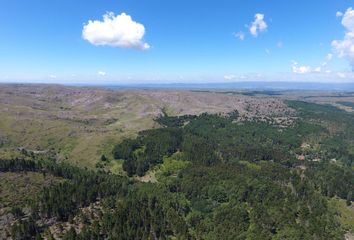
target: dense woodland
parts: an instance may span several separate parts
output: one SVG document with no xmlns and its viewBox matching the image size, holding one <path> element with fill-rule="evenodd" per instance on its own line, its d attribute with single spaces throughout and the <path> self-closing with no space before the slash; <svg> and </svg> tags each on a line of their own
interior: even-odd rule
<svg viewBox="0 0 354 240">
<path fill-rule="evenodd" d="M 72 222 L 79 216 L 82 228 L 73 227 L 65 231 L 63 239 L 254 239 L 342 239 L 346 230 L 339 223 L 337 213 L 330 205 L 328 200 L 332 198 L 343 198 L 349 206 L 354 199 L 354 125 L 354 115 L 333 107 L 293 101 L 287 103 L 298 111 L 298 119 L 292 127 L 282 128 L 260 121 L 239 121 L 237 111 L 226 115 L 209 115 L 172 117 L 164 116 L 156 120 L 162 128 L 142 131 L 136 139 L 127 139 L 114 147 L 113 156 L 122 163 L 127 176 L 117 176 L 101 169 L 96 171 L 80 168 L 53 160 L 34 160 L 13 159 L 0 161 L 0 172 L 17 172 L 32 171 L 62 177 L 65 181 L 45 188 L 29 206 L 31 212 L 25 214 L 23 209 L 12 208 L 13 213 L 18 218 L 10 233 L 14 239 L 33 239 L 52 238 L 46 219 L 54 219 L 58 222 Z M 157 172 L 157 183 L 143 183 L 136 180 L 135 176 L 142 176 Z M 93 214 L 86 215 L 79 209 L 88 207 L 99 202 L 100 208 Z M 171 170 L 166 170 L 168 163 Z"/>
</svg>

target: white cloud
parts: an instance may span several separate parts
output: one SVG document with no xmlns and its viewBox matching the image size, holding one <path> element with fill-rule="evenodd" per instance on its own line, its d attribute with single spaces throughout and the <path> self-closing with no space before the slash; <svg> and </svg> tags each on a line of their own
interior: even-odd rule
<svg viewBox="0 0 354 240">
<path fill-rule="evenodd" d="M 224 75 L 224 80 L 242 80 L 240 81 L 248 79 L 246 80 L 248 80 L 261 77 L 262 75 L 258 73 L 258 74 L 254 75 L 256 74 L 240 74 L 234 75 L 232 74 Z"/>
<path fill-rule="evenodd" d="M 314 69 L 315 70 L 313 71 L 318 73 L 322 71 L 322 68 L 321 67 L 317 67 Z"/>
<path fill-rule="evenodd" d="M 279 41 L 277 44 L 278 49 L 279 48 L 283 48 L 283 44 L 284 45 L 282 41 Z"/>
<path fill-rule="evenodd" d="M 339 11 L 336 12 L 336 17 L 342 17 L 343 15 L 343 13 Z"/>
<path fill-rule="evenodd" d="M 100 76 L 106 76 L 107 74 L 107 73 L 103 71 L 99 71 L 97 74 Z"/>
<path fill-rule="evenodd" d="M 344 14 L 341 21 L 342 25 L 346 28 L 347 31 L 344 36 L 343 40 L 333 40 L 331 44 L 333 48 L 333 51 L 341 58 L 346 58 L 350 63 L 352 67 L 353 70 L 354 68 L 354 11 L 352 8 L 348 8 Z"/>
<path fill-rule="evenodd" d="M 250 33 L 255 37 L 257 37 L 259 33 L 260 32 L 264 32 L 267 28 L 268 27 L 266 22 L 264 20 L 264 14 L 258 13 L 256 14 L 255 15 L 255 20 L 252 22 L 250 27 L 249 28 Z"/>
<path fill-rule="evenodd" d="M 101 46 L 107 46 L 123 48 L 132 48 L 136 49 L 145 50 L 150 48 L 149 44 L 143 41 L 143 38 L 145 34 L 145 27 L 140 23 L 135 22 L 128 14 L 122 13 L 116 16 L 113 12 L 109 12 L 103 15 L 103 21 L 95 20 L 89 20 L 87 24 L 84 25 L 82 33 L 82 37 L 89 42 L 94 45 Z"/>
<path fill-rule="evenodd" d="M 243 41 L 245 38 L 245 34 L 242 32 L 237 32 L 239 33 L 234 33 L 234 36 L 240 40 Z"/>
<path fill-rule="evenodd" d="M 339 78 L 346 78 L 346 74 L 341 72 L 338 72 L 337 75 Z"/>
<path fill-rule="evenodd" d="M 265 51 L 267 55 L 271 55 L 269 54 L 271 53 L 269 49 L 266 48 Z"/>
<path fill-rule="evenodd" d="M 295 73 L 303 74 L 312 73 L 330 73 L 331 71 L 327 69 L 327 67 L 328 63 L 332 60 L 333 56 L 334 55 L 330 53 L 328 54 L 327 54 L 324 60 L 321 65 L 316 67 L 306 66 L 299 66 L 298 62 L 297 62 L 293 60 L 291 61 L 292 63 L 292 72 Z"/>
<path fill-rule="evenodd" d="M 48 76 L 52 79 L 56 79 L 57 77 L 57 76 L 52 74 L 53 75 Z"/>
<path fill-rule="evenodd" d="M 312 72 L 311 67 L 309 66 L 299 66 L 298 62 L 294 60 L 291 60 L 292 65 L 291 68 L 293 73 L 300 74 L 304 74 Z M 318 70 L 317 68 L 316 70 Z"/>
<path fill-rule="evenodd" d="M 308 66 L 301 66 L 293 65 L 292 68 L 293 73 L 304 74 L 312 72 L 311 68 Z"/>
<path fill-rule="evenodd" d="M 328 54 L 327 54 L 324 61 L 321 65 L 323 67 L 327 66 L 330 61 L 332 60 L 333 56 L 334 55 L 330 53 Z"/>
<path fill-rule="evenodd" d="M 237 77 L 234 75 L 225 75 L 224 78 L 226 80 L 233 80 Z"/>
<path fill-rule="evenodd" d="M 333 54 L 329 53 L 328 55 L 327 53 L 326 60 L 327 62 L 332 60 L 333 56 Z"/>
</svg>

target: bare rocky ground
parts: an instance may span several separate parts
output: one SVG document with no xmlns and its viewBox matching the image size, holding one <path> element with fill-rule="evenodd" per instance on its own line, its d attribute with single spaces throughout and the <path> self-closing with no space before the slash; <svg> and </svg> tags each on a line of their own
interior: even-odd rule
<svg viewBox="0 0 354 240">
<path fill-rule="evenodd" d="M 225 113 L 237 110 L 244 117 L 266 116 L 270 117 L 275 116 L 281 116 L 292 111 L 280 100 L 276 98 L 261 96 L 247 96 L 240 94 L 224 94 L 217 92 L 204 92 L 176 90 L 136 90 L 114 91 L 102 89 L 69 87 L 50 85 L 0 85 L 0 103 L 2 106 L 1 111 L 9 112 L 14 106 L 18 107 L 29 108 L 36 111 L 42 116 L 54 119 L 58 119 L 84 121 L 84 120 L 103 123 L 107 120 L 111 120 L 115 113 L 126 114 L 130 113 L 135 114 L 139 117 L 151 116 L 156 117 L 162 113 L 162 109 L 167 108 L 172 115 L 199 114 L 204 112 L 215 113 Z M 18 117 L 33 117 L 36 112 L 26 111 L 16 111 Z M 121 115 L 116 115 L 117 119 Z"/>
</svg>

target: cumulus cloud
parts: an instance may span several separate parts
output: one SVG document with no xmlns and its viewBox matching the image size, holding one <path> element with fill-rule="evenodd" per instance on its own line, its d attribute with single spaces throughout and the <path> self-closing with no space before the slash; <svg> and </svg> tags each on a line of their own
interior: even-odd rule
<svg viewBox="0 0 354 240">
<path fill-rule="evenodd" d="M 263 32 L 267 30 L 268 26 L 264 19 L 264 14 L 260 13 L 256 13 L 254 17 L 255 18 L 254 21 L 249 24 L 246 24 L 245 26 L 249 31 L 252 36 L 257 37 L 260 32 Z M 237 38 L 242 41 L 245 39 L 246 35 L 244 32 L 240 31 L 236 33 L 233 33 L 233 36 Z M 280 48 L 282 45 L 282 43 L 279 44 L 281 44 Z"/>
<path fill-rule="evenodd" d="M 305 74 L 313 72 L 312 68 L 309 66 L 304 66 L 306 65 L 300 66 L 299 66 L 298 62 L 293 60 L 291 61 L 292 63 L 292 72 L 298 74 Z M 317 70 L 319 69 L 314 69 Z"/>
<path fill-rule="evenodd" d="M 337 11 L 336 14 L 337 17 L 342 17 L 343 15 L 343 13 L 339 11 Z"/>
<path fill-rule="evenodd" d="M 237 32 L 239 33 L 234 33 L 234 36 L 240 40 L 243 41 L 245 38 L 245 34 L 242 32 Z"/>
<path fill-rule="evenodd" d="M 332 59 L 333 58 L 333 54 L 330 53 L 326 55 L 325 59 L 322 63 L 321 65 L 322 67 L 326 67 L 328 64 Z"/>
<path fill-rule="evenodd" d="M 343 15 L 341 23 L 345 27 L 346 31 L 343 40 L 333 40 L 331 44 L 334 52 L 341 58 L 346 58 L 350 63 L 352 67 L 353 70 L 354 68 L 354 11 L 352 8 L 348 8 L 344 14 Z"/>
<path fill-rule="evenodd" d="M 242 74 L 240 75 L 236 74 L 238 75 L 228 74 L 230 75 L 225 75 L 224 78 L 226 80 L 245 80 L 250 78 L 250 75 L 246 75 Z"/>
<path fill-rule="evenodd" d="M 337 75 L 339 78 L 346 78 L 346 74 L 341 72 L 338 72 Z"/>
<path fill-rule="evenodd" d="M 326 60 L 327 62 L 331 61 L 333 57 L 333 54 L 329 53 L 328 55 L 327 53 Z"/>
<path fill-rule="evenodd" d="M 257 37 L 260 31 L 261 32 L 265 32 L 268 26 L 266 22 L 264 20 L 264 14 L 258 13 L 256 14 L 255 15 L 255 19 L 251 24 L 249 28 L 250 33 L 255 37 Z"/>
<path fill-rule="evenodd" d="M 97 74 L 100 76 L 106 76 L 107 74 L 107 73 L 103 71 L 99 71 Z"/>
<path fill-rule="evenodd" d="M 292 72 L 295 73 L 301 74 L 314 73 L 330 73 L 331 71 L 327 69 L 327 67 L 328 63 L 332 60 L 333 56 L 334 55 L 330 53 L 325 56 L 324 60 L 320 66 L 314 67 L 304 65 L 300 66 L 299 65 L 297 61 L 292 60 Z"/>
<path fill-rule="evenodd" d="M 145 34 L 145 28 L 143 24 L 135 22 L 131 17 L 125 13 L 115 16 L 114 12 L 109 12 L 103 15 L 103 21 L 97 20 L 89 20 L 87 24 L 84 25 L 82 33 L 82 37 L 89 42 L 94 45 L 99 46 L 106 46 L 124 48 L 131 48 L 143 50 L 149 49 L 150 47 L 148 43 L 144 42 L 143 38 Z"/>
<path fill-rule="evenodd" d="M 302 74 L 304 74 L 312 72 L 311 67 L 307 66 L 303 66 L 293 65 L 292 68 L 293 73 Z"/>
<path fill-rule="evenodd" d="M 224 78 L 226 80 L 233 80 L 237 77 L 234 75 L 225 75 Z"/>
<path fill-rule="evenodd" d="M 321 67 L 316 67 L 314 70 L 314 72 L 319 73 L 323 70 L 322 69 Z"/>
</svg>

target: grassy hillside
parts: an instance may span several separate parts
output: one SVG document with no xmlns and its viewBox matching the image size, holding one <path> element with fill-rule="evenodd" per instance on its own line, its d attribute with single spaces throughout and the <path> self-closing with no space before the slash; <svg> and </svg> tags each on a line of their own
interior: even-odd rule
<svg viewBox="0 0 354 240">
<path fill-rule="evenodd" d="M 353 233 L 353 206 L 354 175 L 353 112 L 340 106 L 334 94 L 329 97 L 309 96 L 310 101 L 302 101 L 306 96 L 289 93 L 288 98 L 283 94 L 244 93 L 232 92 L 146 91 L 112 91 L 99 89 L 69 88 L 58 86 L 22 86 L 6 86 L 0 90 L 0 110 L 3 117 L 0 121 L 0 221 L 1 239 L 11 235 L 15 239 L 47 238 L 62 239 L 113 239 L 117 236 L 123 239 L 340 239 Z M 316 100 L 330 101 L 320 105 L 312 102 Z M 343 101 L 350 102 L 350 96 Z"/>
<path fill-rule="evenodd" d="M 198 114 L 203 112 L 216 113 L 225 113 L 237 110 L 243 118 L 276 118 L 289 117 L 292 111 L 282 101 L 269 97 L 252 97 L 239 94 L 228 95 L 224 94 L 203 92 L 173 91 L 144 91 L 140 90 L 114 91 L 100 89 L 68 87 L 48 85 L 2 85 L 0 89 L 0 157 L 19 148 L 42 151 L 55 150 L 58 158 L 86 167 L 94 168 L 102 154 L 112 159 L 112 146 L 126 138 L 134 137 L 141 130 L 153 128 L 159 125 L 153 120 L 165 112 L 171 115 Z"/>
</svg>

